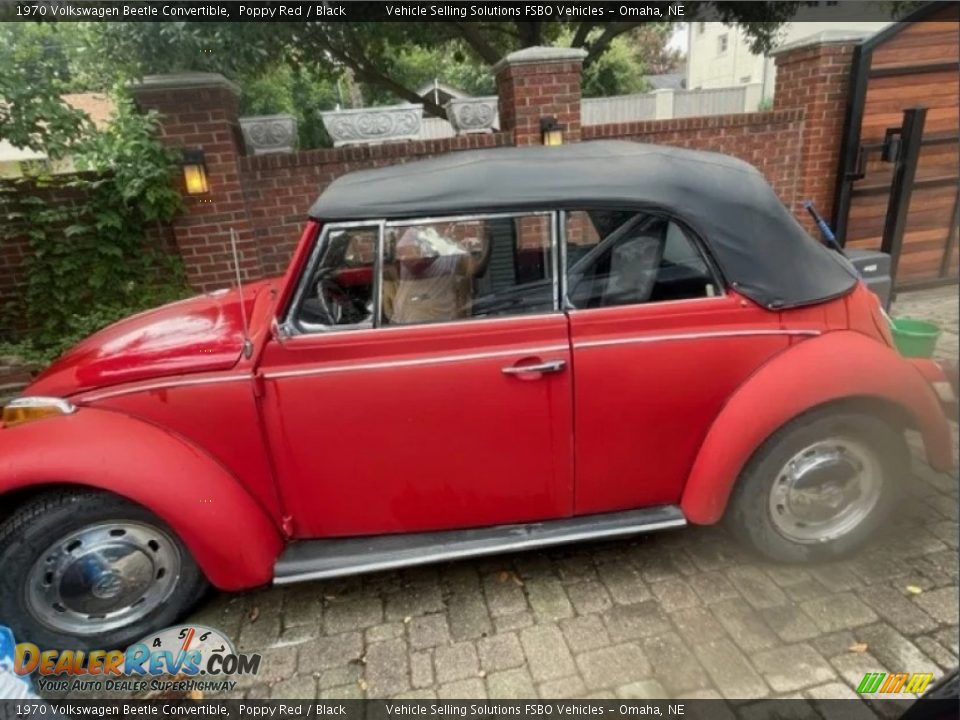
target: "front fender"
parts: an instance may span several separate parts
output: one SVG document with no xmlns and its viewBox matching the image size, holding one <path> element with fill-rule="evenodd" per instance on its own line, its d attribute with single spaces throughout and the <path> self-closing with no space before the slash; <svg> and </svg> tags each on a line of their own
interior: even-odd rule
<svg viewBox="0 0 960 720">
<path fill-rule="evenodd" d="M 804 341 L 775 356 L 737 389 L 714 421 L 695 460 L 682 496 L 681 507 L 689 522 L 704 524 L 717 522 L 723 514 L 733 486 L 747 462 L 760 445 L 779 428 L 797 416 L 818 406 L 841 399 L 868 398 L 893 403 L 907 413 L 922 434 L 929 462 L 937 469 L 947 470 L 953 467 L 953 453 L 949 427 L 936 396 L 921 374 L 892 349 L 873 339 L 852 331 L 837 331 Z"/>
<path fill-rule="evenodd" d="M 272 581 L 273 565 L 283 545 L 277 526 L 236 479 L 217 462 L 184 439 L 155 425 L 112 411 L 86 407 L 70 415 L 38 420 L 14 428 L 0 429 L 0 496 L 23 488 L 73 484 L 109 491 L 147 508 L 167 523 L 186 545 L 212 584 L 223 590 L 235 590 L 258 586 Z"/>
</svg>

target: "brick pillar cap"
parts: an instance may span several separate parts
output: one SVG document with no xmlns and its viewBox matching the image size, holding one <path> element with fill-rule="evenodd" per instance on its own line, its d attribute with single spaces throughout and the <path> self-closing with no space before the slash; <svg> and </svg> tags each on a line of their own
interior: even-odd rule
<svg viewBox="0 0 960 720">
<path fill-rule="evenodd" d="M 132 85 L 131 89 L 134 93 L 155 90 L 166 90 L 212 88 L 226 89 L 235 95 L 240 95 L 240 87 L 219 73 L 195 72 L 145 76 L 140 83 Z"/>
<path fill-rule="evenodd" d="M 587 55 L 586 49 L 577 48 L 534 46 L 513 52 L 504 57 L 493 66 L 492 70 L 495 75 L 510 67 L 522 65 L 574 62 L 582 62 Z"/>
<path fill-rule="evenodd" d="M 826 45 L 845 44 L 859 44 L 874 33 L 863 31 L 837 30 L 827 30 L 810 35 L 780 46 L 770 51 L 768 55 L 775 57 L 787 54 L 800 49 Z"/>
</svg>

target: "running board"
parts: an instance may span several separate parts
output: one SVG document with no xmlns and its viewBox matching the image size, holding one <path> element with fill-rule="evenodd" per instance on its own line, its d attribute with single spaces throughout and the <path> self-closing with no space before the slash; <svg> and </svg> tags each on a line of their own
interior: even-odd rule
<svg viewBox="0 0 960 720">
<path fill-rule="evenodd" d="M 684 526 L 687 522 L 678 506 L 668 505 L 614 513 L 576 517 L 526 524 L 507 525 L 484 528 L 420 533 L 299 541 L 290 544 L 276 562 L 274 583 L 279 585 L 372 572 L 431 563 L 439 561 L 468 558 L 558 545 L 583 541 L 625 536 Z"/>
</svg>

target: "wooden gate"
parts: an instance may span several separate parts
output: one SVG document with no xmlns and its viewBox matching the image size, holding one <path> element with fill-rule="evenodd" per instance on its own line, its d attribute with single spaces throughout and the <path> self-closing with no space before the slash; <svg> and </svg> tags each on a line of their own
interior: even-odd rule
<svg viewBox="0 0 960 720">
<path fill-rule="evenodd" d="M 955 281 L 958 276 L 958 207 L 960 188 L 960 4 L 935 2 L 865 41 L 855 52 L 833 220 L 840 243 L 848 247 L 888 251 L 893 257 L 898 288 Z M 920 143 L 910 151 L 915 167 L 903 168 L 912 122 L 919 116 L 923 134 L 913 133 Z M 903 114 L 906 110 L 925 108 L 924 112 Z"/>
</svg>

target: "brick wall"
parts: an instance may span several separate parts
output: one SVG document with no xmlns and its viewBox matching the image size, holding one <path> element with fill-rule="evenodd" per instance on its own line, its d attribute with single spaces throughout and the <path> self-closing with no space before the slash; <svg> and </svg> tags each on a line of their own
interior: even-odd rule
<svg viewBox="0 0 960 720">
<path fill-rule="evenodd" d="M 219 75 L 193 74 L 169 79 L 161 77 L 148 79 L 133 91 L 140 109 L 157 111 L 163 117 L 161 140 L 176 148 L 203 149 L 210 188 L 209 194 L 202 196 L 184 195 L 185 210 L 173 223 L 175 242 L 184 261 L 188 281 L 197 289 L 208 290 L 231 284 L 235 278 L 231 245 L 231 229 L 236 231 L 241 272 L 247 279 L 262 276 L 257 249 L 241 182 L 239 164 L 243 153 L 238 126 L 238 89 Z"/>
<path fill-rule="evenodd" d="M 274 275 L 282 273 L 300 236 L 308 209 L 323 189 L 336 177 L 355 170 L 382 166 L 454 151 L 511 144 L 511 135 L 507 133 L 465 135 L 426 141 L 306 151 L 294 154 L 250 156 L 240 160 L 241 184 L 259 254 L 259 264 L 262 275 Z"/>
<path fill-rule="evenodd" d="M 29 229 L 26 218 L 12 221 L 5 218 L 4 235 L 10 234 L 0 241 L 0 340 L 22 326 L 15 315 L 6 311 L 11 310 L 22 289 L 21 284 L 24 280 L 25 263 L 31 251 L 28 234 Z M 82 192 L 74 188 L 58 187 L 37 188 L 31 184 L 16 184 L 9 182 L 3 182 L 0 188 L 0 214 L 24 212 L 28 213 L 29 209 L 18 202 L 21 191 L 37 197 L 49 206 L 71 206 L 83 199 Z M 71 223 L 65 222 L 64 227 Z"/>
<path fill-rule="evenodd" d="M 242 157 L 239 162 L 240 179 L 258 251 L 262 275 L 282 274 L 299 238 L 309 206 L 333 179 L 347 172 L 397 163 L 458 150 L 512 145 L 510 132 L 493 134 L 477 134 L 427 141 L 307 151 L 298 153 Z M 792 203 L 797 195 L 797 172 L 804 113 L 796 109 L 783 111 L 591 126 L 582 128 L 582 140 L 619 138 L 728 153 L 757 166 L 765 175 L 785 202 Z"/>
<path fill-rule="evenodd" d="M 795 205 L 799 188 L 798 172 L 804 127 L 803 111 L 798 109 L 766 112 L 587 126 L 583 127 L 583 140 L 612 139 L 628 139 L 640 142 L 668 145 L 719 152 L 735 156 L 756 166 L 766 177 L 785 204 Z"/>
<path fill-rule="evenodd" d="M 19 197 L 28 195 L 36 197 L 49 207 L 59 206 L 67 211 L 67 219 L 62 224 L 63 229 L 80 219 L 79 211 L 70 214 L 70 208 L 86 201 L 84 191 L 77 188 L 49 186 L 40 188 L 28 183 L 16 183 L 8 181 L 0 181 L 0 216 L 8 212 L 25 213 L 26 217 L 17 221 L 5 220 L 4 234 L 11 234 L 0 242 L 0 340 L 25 327 L 16 315 L 6 311 L 14 306 L 22 291 L 22 284 L 25 280 L 25 263 L 31 252 L 29 240 L 27 220 L 29 209 L 18 202 Z M 147 247 L 155 248 L 168 253 L 177 253 L 173 228 L 163 225 L 148 227 L 145 243 Z"/>
<path fill-rule="evenodd" d="M 851 62 L 854 48 L 851 42 L 832 44 L 828 43 L 799 48 L 778 54 L 776 58 L 777 76 L 774 109 L 801 108 L 805 115 L 796 173 L 798 181 L 797 195 L 794 203 L 788 205 L 809 231 L 819 235 L 813 222 L 800 203 L 807 199 L 812 200 L 819 213 L 826 218 L 832 218 L 835 185 L 842 141 Z"/>
<path fill-rule="evenodd" d="M 581 95 L 583 51 L 569 48 L 530 48 L 508 55 L 494 67 L 499 99 L 500 126 L 502 130 L 514 132 L 515 144 L 519 146 L 541 144 L 540 118 L 552 117 L 560 124 L 566 142 L 578 142 L 581 136 Z"/>
<path fill-rule="evenodd" d="M 810 197 L 824 216 L 830 217 L 852 47 L 851 43 L 789 49 L 777 57 L 778 79 L 774 110 L 769 112 L 581 127 L 580 114 L 581 53 L 561 48 L 532 48 L 510 55 L 495 67 L 500 98 L 501 132 L 434 140 L 308 151 L 291 154 L 245 156 L 238 128 L 237 88 L 220 76 L 197 74 L 149 79 L 134 90 L 139 106 L 162 113 L 163 139 L 174 147 L 202 149 L 205 153 L 211 192 L 202 198 L 185 196 L 186 212 L 166 231 L 165 240 L 174 244 L 183 258 L 190 283 L 203 291 L 233 283 L 230 230 L 237 230 L 243 275 L 250 278 L 281 274 L 300 235 L 309 205 L 334 178 L 345 173 L 458 150 L 541 143 L 540 118 L 556 117 L 567 143 L 605 138 L 621 138 L 729 153 L 757 166 L 800 220 L 810 225 L 800 202 Z M 0 298 L 10 297 L 24 253 L 23 243 L 7 243 L 0 250 Z"/>
</svg>

